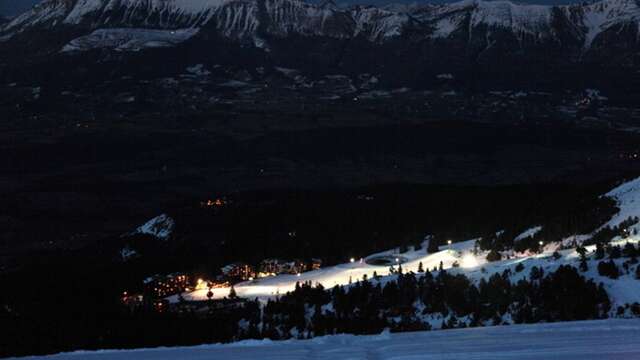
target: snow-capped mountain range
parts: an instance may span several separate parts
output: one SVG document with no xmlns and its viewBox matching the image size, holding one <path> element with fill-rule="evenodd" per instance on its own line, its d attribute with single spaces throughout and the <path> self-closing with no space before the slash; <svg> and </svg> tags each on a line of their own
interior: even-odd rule
<svg viewBox="0 0 640 360">
<path fill-rule="evenodd" d="M 256 69 L 296 68 L 306 75 L 373 74 L 390 87 L 425 88 L 442 83 L 437 74 L 452 74 L 457 86 L 562 88 L 569 86 L 622 89 L 621 84 L 633 90 L 640 84 L 640 0 L 604 0 L 589 4 L 566 5 L 566 6 L 519 5 L 508 1 L 466 0 L 449 4 L 335 7 L 331 2 L 318 5 L 297 0 L 47 0 L 0 27 L 0 80 L 7 83 L 22 82 L 20 77 L 50 79 L 53 58 L 57 61 L 55 74 L 82 75 L 115 73 L 137 76 L 139 68 L 125 58 L 133 54 L 158 76 L 172 76 L 195 63 L 251 71 Z M 67 69 L 69 61 L 79 61 Z M 82 74 L 77 69 L 90 69 Z"/>
<path fill-rule="evenodd" d="M 390 6 L 383 8 L 360 6 L 344 8 L 314 5 L 297 0 L 47 0 L 3 26 L 0 31 L 5 41 L 28 30 L 73 27 L 84 31 L 83 40 L 94 39 L 97 47 L 105 37 L 147 37 L 148 33 L 126 34 L 121 28 L 166 30 L 166 39 L 171 39 L 174 34 L 180 41 L 189 38 L 183 34 L 194 35 L 198 29 L 214 27 L 222 37 L 238 41 L 250 39 L 260 46 L 262 37 L 317 36 L 339 39 L 364 38 L 371 42 L 385 42 L 409 34 L 427 39 L 450 38 L 463 33 L 469 42 L 476 36 L 487 37 L 489 45 L 496 41 L 495 32 L 507 31 L 520 41 L 550 41 L 579 44 L 585 50 L 608 37 L 628 31 L 635 35 L 636 46 L 639 38 L 640 4 L 637 0 L 605 0 L 591 4 L 562 6 L 523 5 L 505 1 L 466 0 L 446 5 Z M 79 37 L 74 44 L 83 43 Z M 158 43 L 155 38 L 150 46 Z"/>
</svg>

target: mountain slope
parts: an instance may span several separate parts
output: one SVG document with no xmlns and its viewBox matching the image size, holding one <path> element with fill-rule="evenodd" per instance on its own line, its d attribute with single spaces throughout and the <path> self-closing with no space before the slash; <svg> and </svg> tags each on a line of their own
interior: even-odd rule
<svg viewBox="0 0 640 360">
<path fill-rule="evenodd" d="M 155 349 L 87 351 L 32 358 L 37 359 L 75 359 L 81 357 L 88 359 L 114 360 L 135 358 L 156 359 L 200 359 L 204 358 L 227 359 L 299 359 L 310 356 L 315 359 L 332 359 L 348 357 L 352 359 L 403 359 L 460 358 L 481 360 L 486 359 L 548 359 L 562 354 L 562 360 L 581 360 L 609 358 L 631 359 L 640 356 L 640 320 L 599 320 L 591 321 L 490 327 L 484 328 L 450 330 L 445 332 L 384 333 L 377 335 L 360 336 L 346 335 L 335 335 L 306 340 L 273 341 L 267 340 L 247 340 L 238 343 Z"/>
<path fill-rule="evenodd" d="M 173 29 L 191 27 L 215 26 L 221 34 L 235 39 L 256 35 L 262 31 L 268 34 L 283 37 L 293 34 L 327 36 L 335 38 L 349 38 L 365 34 L 370 41 L 381 41 L 400 35 L 412 26 L 425 26 L 433 30 L 427 33 L 426 38 L 447 37 L 459 31 L 468 31 L 470 35 L 478 30 L 491 37 L 492 31 L 508 31 L 520 39 L 530 35 L 536 40 L 551 38 L 557 40 L 567 24 L 588 48 L 597 37 L 609 30 L 625 27 L 637 28 L 640 12 L 640 7 L 636 0 L 605 0 L 593 4 L 564 6 L 519 5 L 506 1 L 466 0 L 452 4 L 417 6 L 391 10 L 359 6 L 347 9 L 342 9 L 308 4 L 297 0 L 171 0 L 167 1 L 125 0 L 48 0 L 13 20 L 1 30 L 8 37 L 35 27 L 54 29 L 65 26 L 80 26 L 90 31 L 102 27 L 135 27 L 161 29 Z"/>
<path fill-rule="evenodd" d="M 398 262 L 406 272 L 420 273 L 419 268 L 430 269 L 441 267 L 455 274 L 462 274 L 477 282 L 509 269 L 514 272 L 513 282 L 526 278 L 533 268 L 543 269 L 545 273 L 552 273 L 563 265 L 579 267 L 579 252 L 575 244 L 569 245 L 558 242 L 550 242 L 543 247 L 540 252 L 505 250 L 501 261 L 487 261 L 489 251 L 479 251 L 478 238 L 439 247 L 440 252 L 427 253 L 428 243 L 424 243 L 420 250 L 410 250 L 400 253 L 398 249 L 389 250 L 341 264 L 295 275 L 282 275 L 243 282 L 235 285 L 235 290 L 238 296 L 252 299 L 257 297 L 266 300 L 294 290 L 298 283 L 322 284 L 327 290 L 337 285 L 348 286 L 362 278 L 374 279 L 377 275 L 383 277 L 378 281 L 385 283 L 395 279 L 392 269 Z M 637 301 L 640 293 L 640 282 L 636 279 L 633 271 L 614 280 L 602 275 L 596 270 L 598 262 L 595 245 L 588 245 L 586 251 L 590 270 L 585 272 L 585 276 L 605 285 L 614 309 Z M 618 226 L 629 218 L 640 217 L 640 208 L 637 201 L 640 196 L 640 177 L 622 184 L 604 195 L 616 201 L 619 210 L 602 226 Z M 640 224 L 626 225 L 626 236 L 611 236 L 605 240 L 610 245 L 623 247 L 627 244 L 640 244 Z M 207 288 L 183 294 L 184 299 L 202 301 L 207 300 Z M 542 226 L 535 226 L 516 236 L 515 241 L 520 241 L 533 236 L 542 230 Z M 231 288 L 220 288 L 215 290 L 212 298 L 221 299 L 228 295 Z M 568 237 L 584 242 L 594 236 L 595 233 Z M 168 299 L 175 303 L 180 299 L 177 295 Z M 618 264 L 622 265 L 623 260 L 617 259 Z"/>
<path fill-rule="evenodd" d="M 340 8 L 330 5 L 315 5 L 296 0 L 48 0 L 0 27 L 0 53 L 6 54 L 7 74 L 13 74 L 12 66 L 23 67 L 25 58 L 31 61 L 59 56 L 61 52 L 67 57 L 93 50 L 127 52 L 168 47 L 169 58 L 184 58 L 179 54 L 187 52 L 193 61 L 205 62 L 214 53 L 235 52 L 235 59 L 251 59 L 252 66 L 261 67 L 283 66 L 317 74 L 354 73 L 373 73 L 388 77 L 399 86 L 417 87 L 440 73 L 450 73 L 467 82 L 472 79 L 485 85 L 517 82 L 574 84 L 578 81 L 586 82 L 621 81 L 631 89 L 639 82 L 640 18 L 639 0 L 603 0 L 598 3 L 562 6 L 521 5 L 506 1 L 467 0 L 443 5 L 393 6 L 384 7 L 360 6 Z M 102 55 L 89 62 L 100 62 L 109 55 Z M 164 66 L 156 61 L 144 61 L 151 66 Z M 170 48 L 183 47 L 172 54 Z M 605 78 L 602 67 L 608 72 Z M 33 73 L 33 68 L 23 72 Z"/>
</svg>

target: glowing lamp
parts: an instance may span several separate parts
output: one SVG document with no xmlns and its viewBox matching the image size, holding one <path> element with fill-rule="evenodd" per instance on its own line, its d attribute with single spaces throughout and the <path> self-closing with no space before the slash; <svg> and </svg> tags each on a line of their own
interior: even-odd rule
<svg viewBox="0 0 640 360">
<path fill-rule="evenodd" d="M 470 268 L 475 267 L 479 265 L 476 259 L 476 257 L 471 254 L 466 254 L 462 259 L 461 263 L 461 267 L 466 268 Z"/>
</svg>

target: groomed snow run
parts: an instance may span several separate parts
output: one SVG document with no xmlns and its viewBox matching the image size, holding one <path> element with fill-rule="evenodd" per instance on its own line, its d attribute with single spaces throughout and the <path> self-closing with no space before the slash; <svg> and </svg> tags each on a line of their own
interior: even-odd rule
<svg viewBox="0 0 640 360">
<path fill-rule="evenodd" d="M 515 282 L 529 275 L 533 267 L 540 267 L 547 273 L 555 271 L 560 265 L 579 266 L 579 256 L 575 248 L 560 249 L 560 243 L 550 243 L 545 245 L 540 253 L 531 252 L 517 253 L 510 251 L 503 252 L 503 260 L 489 263 L 486 259 L 488 251 L 480 251 L 476 246 L 477 238 L 439 247 L 440 252 L 426 253 L 427 242 L 422 243 L 422 249 L 401 253 L 396 249 L 380 252 L 361 259 L 356 257 L 351 263 L 348 258 L 341 264 L 299 274 L 273 276 L 235 284 L 235 292 L 240 298 L 267 300 L 294 290 L 297 282 L 304 283 L 320 284 L 327 289 L 340 285 L 347 286 L 366 277 L 371 280 L 376 275 L 381 276 L 377 281 L 385 283 L 396 278 L 390 275 L 390 265 L 378 265 L 370 259 L 379 258 L 398 259 L 398 265 L 394 265 L 395 270 L 401 264 L 403 271 L 418 273 L 421 262 L 423 269 L 433 270 L 441 267 L 451 272 L 463 274 L 475 282 L 508 269 L 514 272 L 511 281 Z M 599 275 L 597 268 L 597 260 L 593 259 L 595 245 L 586 246 L 587 251 L 589 270 L 582 274 L 598 283 L 603 283 L 612 303 L 612 317 L 616 308 L 639 301 L 640 283 L 632 273 L 624 273 L 616 280 Z M 614 226 L 631 216 L 640 216 L 640 178 L 622 184 L 605 195 L 615 200 L 620 211 L 604 225 Z M 629 227 L 629 236 L 611 238 L 611 244 L 623 247 L 628 243 L 635 244 L 640 243 L 640 223 Z M 183 293 L 184 300 L 192 301 L 206 301 L 208 288 Z M 230 288 L 214 288 L 213 299 L 221 299 L 230 295 Z M 539 225 L 527 230 L 517 237 L 516 241 L 536 233 L 542 229 Z M 568 238 L 582 241 L 591 235 L 576 235 Z M 171 303 L 179 302 L 179 297 L 175 295 L 168 298 Z M 621 267 L 624 259 L 616 259 L 616 264 Z M 517 266 L 522 267 L 521 271 L 516 271 Z"/>
<path fill-rule="evenodd" d="M 451 360 L 455 359 L 476 360 L 549 360 L 553 359 L 572 360 L 627 360 L 640 359 L 640 319 L 626 320 L 625 319 L 488 327 L 426 332 L 402 333 L 384 333 L 367 336 L 339 335 L 320 337 L 309 340 L 272 341 L 268 340 L 250 340 L 229 344 L 221 344 L 186 347 L 129 350 L 105 350 L 93 352 L 84 351 L 40 357 L 32 357 L 27 359 L 68 360 L 86 359 L 93 360 L 125 360 L 133 359 L 156 360 L 180 359 L 185 360 L 216 359 L 251 360 L 255 359 L 266 360 L 323 359 L 337 360 L 342 359 L 416 360 L 421 359 Z"/>
</svg>

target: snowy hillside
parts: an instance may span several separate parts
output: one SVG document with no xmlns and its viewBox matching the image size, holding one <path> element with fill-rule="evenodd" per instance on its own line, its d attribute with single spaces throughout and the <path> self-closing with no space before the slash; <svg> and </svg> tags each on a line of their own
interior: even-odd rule
<svg viewBox="0 0 640 360">
<path fill-rule="evenodd" d="M 144 224 L 138 227 L 132 234 L 144 234 L 153 236 L 161 240 L 167 240 L 171 234 L 175 225 L 174 220 L 166 214 L 162 214 L 148 221 Z"/>
<path fill-rule="evenodd" d="M 330 288 L 336 285 L 347 285 L 362 280 L 364 275 L 371 280 L 375 274 L 382 276 L 380 283 L 395 279 L 394 275 L 389 276 L 390 266 L 368 265 L 367 260 L 381 256 L 400 259 L 398 263 L 404 271 L 417 273 L 421 262 L 425 269 L 433 270 L 439 267 L 442 261 L 443 268 L 452 273 L 460 273 L 476 281 L 494 274 L 499 274 L 508 269 L 513 271 L 518 264 L 525 267 L 512 278 L 513 283 L 528 276 L 533 267 L 543 268 L 546 273 L 554 271 L 562 265 L 579 266 L 579 255 L 575 249 L 559 250 L 561 258 L 557 259 L 551 257 L 558 247 L 557 243 L 545 246 L 545 251 L 539 254 L 513 254 L 510 259 L 489 263 L 486 259 L 487 252 L 474 252 L 475 240 L 452 244 L 451 249 L 446 246 L 438 253 L 428 254 L 423 250 L 398 254 L 390 251 L 374 255 L 362 260 L 294 275 L 283 275 L 241 283 L 234 286 L 238 297 L 269 299 L 294 290 L 297 282 L 309 282 Z M 633 274 L 627 274 L 618 279 L 614 280 L 599 275 L 596 269 L 597 260 L 590 260 L 590 270 L 584 275 L 604 283 L 614 305 L 623 306 L 640 300 L 640 281 L 636 280 Z M 184 294 L 186 300 L 207 300 L 207 288 Z M 230 288 L 213 289 L 214 299 L 224 298 L 229 295 Z M 640 237 L 616 241 L 620 245 L 628 243 L 639 244 Z M 588 246 L 587 250 L 593 255 L 596 246 Z M 178 302 L 178 296 L 170 297 L 171 302 Z"/>
<path fill-rule="evenodd" d="M 232 359 L 236 360 L 251 359 L 275 360 L 294 359 L 378 359 L 382 360 L 437 359 L 467 359 L 471 360 L 520 359 L 555 359 L 572 360 L 635 359 L 640 358 L 640 320 L 609 320 L 544 324 L 452 330 L 441 332 L 389 333 L 365 336 L 338 335 L 315 338 L 311 340 L 294 340 L 274 342 L 267 340 L 251 340 L 225 345 L 211 345 L 177 348 L 166 348 L 114 351 L 79 352 L 40 357 L 32 357 L 27 359 L 68 360 L 72 359 L 109 360 L 140 359 L 160 360 L 165 359 Z"/>
<path fill-rule="evenodd" d="M 63 52 L 80 51 L 99 48 L 105 48 L 120 51 L 136 51 L 147 48 L 160 47 L 170 47 L 185 41 L 197 34 L 197 29 L 157 30 L 135 29 L 120 29 L 99 29 L 88 35 L 75 39 L 66 45 L 62 50 Z"/>
<path fill-rule="evenodd" d="M 624 183 L 607 193 L 606 196 L 616 200 L 619 211 L 606 225 L 611 226 L 616 226 L 623 222 L 627 218 L 635 216 L 640 216 L 640 178 Z"/>
<path fill-rule="evenodd" d="M 345 263 L 295 275 L 283 275 L 258 279 L 237 284 L 234 288 L 238 296 L 250 299 L 257 298 L 264 300 L 272 299 L 294 290 L 297 283 L 321 284 L 325 288 L 331 288 L 337 285 L 349 286 L 365 278 L 384 284 L 397 278 L 391 271 L 396 272 L 400 266 L 405 273 L 412 272 L 420 275 L 420 268 L 437 271 L 441 267 L 453 274 L 462 274 L 477 283 L 482 279 L 487 279 L 496 274 L 500 274 L 507 270 L 514 274 L 510 277 L 513 283 L 528 277 L 533 268 L 540 268 L 546 273 L 554 272 L 561 266 L 566 265 L 578 268 L 580 260 L 579 250 L 570 246 L 561 247 L 560 243 L 545 243 L 541 252 L 525 252 L 503 251 L 503 260 L 491 262 L 487 260 L 488 251 L 480 251 L 476 239 L 466 241 L 440 246 L 440 252 L 426 253 L 428 242 L 423 243 L 423 249 L 401 253 L 396 249 L 378 253 L 361 259 L 345 259 Z M 611 300 L 613 312 L 617 307 L 640 302 L 640 282 L 635 277 L 633 271 L 622 273 L 618 279 L 612 279 L 599 273 L 595 245 L 586 246 L 588 270 L 583 274 L 588 278 L 603 284 Z M 640 178 L 623 184 L 605 195 L 617 201 L 619 211 L 605 226 L 616 226 L 630 217 L 640 216 Z M 636 224 L 627 229 L 627 235 L 623 237 L 618 236 L 610 239 L 610 245 L 623 247 L 627 244 L 639 245 L 640 237 L 634 229 L 640 230 L 640 225 Z M 207 288 L 183 294 L 184 299 L 198 301 L 207 300 Z M 517 242 L 541 232 L 542 226 L 533 226 L 516 237 Z M 213 291 L 213 299 L 220 299 L 228 296 L 231 288 L 218 288 Z M 570 238 L 584 241 L 589 239 L 591 235 L 578 235 Z M 624 266 L 625 259 L 614 259 L 617 266 Z M 173 303 L 179 302 L 178 295 L 168 298 Z M 378 280 L 372 280 L 377 274 Z"/>
</svg>

